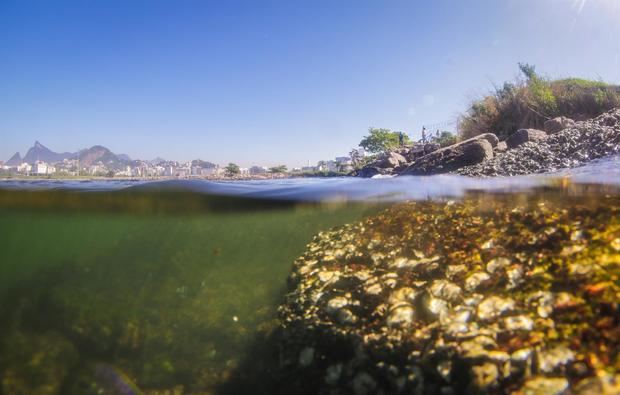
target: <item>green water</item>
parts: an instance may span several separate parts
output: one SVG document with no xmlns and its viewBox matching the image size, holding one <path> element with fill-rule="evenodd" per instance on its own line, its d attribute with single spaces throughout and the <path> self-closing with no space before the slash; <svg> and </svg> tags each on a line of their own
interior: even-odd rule
<svg viewBox="0 0 620 395">
<path fill-rule="evenodd" d="M 370 224 L 385 213 L 386 204 L 314 204 L 235 198 L 175 191 L 59 192 L 0 191 L 0 395 L 132 395 L 180 395 L 286 393 L 282 384 L 290 383 L 295 392 L 314 393 L 311 388 L 321 388 L 323 376 L 307 376 L 299 369 L 301 354 L 283 348 L 304 349 L 303 336 L 282 328 L 277 310 L 290 288 L 286 279 L 316 233 L 369 218 Z M 520 193 L 496 194 L 481 191 L 468 193 L 462 200 L 472 213 L 485 213 L 501 202 L 501 208 L 494 211 L 500 219 L 515 211 L 521 214 L 514 229 L 530 229 L 531 211 L 547 206 L 550 219 L 573 208 L 588 215 L 598 204 L 617 210 L 618 187 L 560 183 Z M 471 221 L 471 216 L 456 217 L 440 233 L 426 232 L 418 236 L 420 222 L 414 209 L 407 220 L 393 227 L 393 233 L 378 231 L 371 239 L 395 243 L 409 232 L 433 250 L 445 240 L 454 240 L 450 232 L 471 233 L 493 225 L 494 219 Z M 458 258 L 466 246 L 488 240 L 485 233 L 477 240 L 464 241 L 445 254 Z M 454 202 L 429 202 L 439 215 L 426 221 L 437 225 L 443 214 Z M 579 226 L 578 217 L 568 218 L 568 226 Z M 533 233 L 517 239 L 537 240 Z M 302 308 L 288 305 L 290 311 Z"/>
<path fill-rule="evenodd" d="M 376 211 L 378 207 L 274 204 L 258 209 L 251 203 L 240 201 L 224 210 L 201 197 L 178 195 L 126 195 L 119 201 L 115 194 L 83 194 L 2 192 L 0 218 L 0 332 L 2 339 L 0 369 L 3 373 L 0 394 L 25 393 L 53 394 L 82 392 L 77 382 L 92 380 L 93 393 L 105 391 L 105 383 L 97 384 L 84 367 L 98 363 L 110 364 L 123 380 L 134 383 L 144 391 L 180 391 L 199 394 L 218 392 L 221 385 L 235 379 L 241 364 L 247 364 L 252 352 L 275 327 L 275 313 L 284 291 L 292 263 L 315 233 L 326 228 L 357 220 Z"/>
</svg>

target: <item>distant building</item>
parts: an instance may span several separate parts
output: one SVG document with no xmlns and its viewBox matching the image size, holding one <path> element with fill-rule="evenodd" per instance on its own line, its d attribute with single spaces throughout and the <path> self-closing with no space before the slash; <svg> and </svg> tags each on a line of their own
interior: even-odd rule
<svg viewBox="0 0 620 395">
<path fill-rule="evenodd" d="M 301 171 L 305 173 L 315 172 L 315 171 L 319 170 L 319 168 L 312 166 L 305 166 L 301 168 Z"/>
<path fill-rule="evenodd" d="M 47 163 L 40 161 L 36 161 L 29 171 L 30 174 L 39 175 L 43 175 L 52 174 L 48 172 L 48 167 Z M 52 170 L 54 168 L 50 166 Z"/>
<path fill-rule="evenodd" d="M 264 174 L 268 172 L 268 168 L 259 166 L 253 166 L 249 168 L 249 174 L 253 175 Z"/>
<path fill-rule="evenodd" d="M 328 161 L 324 161 L 319 165 L 317 166 L 319 171 L 335 172 L 338 171 L 338 165 L 336 161 L 332 160 Z"/>
<path fill-rule="evenodd" d="M 353 168 L 353 163 L 351 158 L 347 156 L 345 157 L 336 157 L 336 161 L 338 169 L 338 171 L 351 171 Z"/>
<path fill-rule="evenodd" d="M 220 169 L 217 167 L 210 167 L 208 168 L 202 168 L 201 171 L 201 175 L 204 176 L 213 176 L 218 174 Z"/>
</svg>

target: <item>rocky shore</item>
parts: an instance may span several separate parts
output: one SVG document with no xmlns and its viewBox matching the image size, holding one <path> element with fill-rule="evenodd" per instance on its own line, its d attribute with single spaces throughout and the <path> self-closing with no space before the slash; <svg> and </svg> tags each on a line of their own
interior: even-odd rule
<svg viewBox="0 0 620 395">
<path fill-rule="evenodd" d="M 559 169 L 580 166 L 592 160 L 620 153 L 620 109 L 615 109 L 590 120 L 575 122 L 565 117 L 559 117 L 546 121 L 544 130 L 528 129 L 520 129 L 502 142 L 492 133 L 486 133 L 447 147 L 441 148 L 433 144 L 403 148 L 393 152 L 386 153 L 356 173 L 362 177 L 371 177 L 378 174 L 387 175 L 428 175 L 446 173 L 453 173 L 475 177 L 520 175 L 555 171 Z"/>
<path fill-rule="evenodd" d="M 295 264 L 290 280 L 290 292 L 280 310 L 284 331 L 283 362 L 298 373 L 290 378 L 309 393 L 338 394 L 480 394 L 620 394 L 620 323 L 619 319 L 620 227 L 617 197 L 584 202 L 540 200 L 516 206 L 514 199 L 490 201 L 483 197 L 458 203 L 404 203 L 364 221 L 318 234 Z"/>
</svg>

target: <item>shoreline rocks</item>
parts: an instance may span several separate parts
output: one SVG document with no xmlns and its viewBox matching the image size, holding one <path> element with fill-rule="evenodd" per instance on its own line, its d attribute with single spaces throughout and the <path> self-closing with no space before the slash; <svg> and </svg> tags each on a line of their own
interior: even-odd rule
<svg viewBox="0 0 620 395">
<path fill-rule="evenodd" d="M 476 164 L 487 160 L 493 158 L 493 145 L 492 141 L 497 145 L 497 136 L 490 134 L 484 134 L 441 149 L 437 150 L 422 157 L 406 168 L 400 175 L 427 175 L 436 174 L 454 171 L 462 167 Z"/>
<path fill-rule="evenodd" d="M 556 171 L 563 168 L 575 167 L 606 156 L 620 154 L 620 109 L 615 109 L 590 120 L 577 122 L 565 117 L 558 117 L 545 122 L 545 131 L 533 129 L 520 129 L 504 141 L 499 141 L 494 133 L 486 133 L 441 149 L 434 143 L 401 148 L 394 152 L 386 153 L 354 174 L 361 177 L 372 177 L 376 175 L 428 175 L 450 173 L 477 177 L 521 175 Z"/>
<path fill-rule="evenodd" d="M 589 121 L 577 122 L 572 126 L 537 141 L 528 141 L 489 160 L 476 165 L 462 168 L 456 171 L 457 174 L 477 177 L 494 176 L 505 176 L 520 175 L 550 172 L 565 168 L 575 167 L 600 158 L 620 154 L 620 109 L 615 109 Z"/>
</svg>

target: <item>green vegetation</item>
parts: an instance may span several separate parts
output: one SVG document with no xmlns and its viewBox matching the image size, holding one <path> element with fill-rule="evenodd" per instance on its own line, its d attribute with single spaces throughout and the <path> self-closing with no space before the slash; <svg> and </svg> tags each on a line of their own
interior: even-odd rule
<svg viewBox="0 0 620 395">
<path fill-rule="evenodd" d="M 519 68 L 524 77 L 513 82 L 506 82 L 488 95 L 473 102 L 459 123 L 460 137 L 466 139 L 482 133 L 491 132 L 497 134 L 500 139 L 504 139 L 520 128 L 542 128 L 545 120 L 559 116 L 565 116 L 578 120 L 591 118 L 620 105 L 620 86 L 608 84 L 602 81 L 596 81 L 574 78 L 550 80 L 537 73 L 533 65 L 519 63 Z"/>
<path fill-rule="evenodd" d="M 240 169 L 238 165 L 234 163 L 229 163 L 225 168 L 225 172 L 227 176 L 232 176 L 236 175 L 240 173 Z"/>
<path fill-rule="evenodd" d="M 448 131 L 441 131 L 438 136 L 434 137 L 432 141 L 437 143 L 442 147 L 446 147 L 455 144 L 457 141 L 457 137 L 452 133 Z"/>
<path fill-rule="evenodd" d="M 288 171 L 287 166 L 283 165 L 279 165 L 281 166 L 276 166 L 269 168 L 269 172 L 274 174 L 278 174 L 285 173 Z"/>
<path fill-rule="evenodd" d="M 382 128 L 375 128 L 371 127 L 369 130 L 369 134 L 363 138 L 359 144 L 360 147 L 371 153 L 378 153 L 397 148 L 400 144 L 400 136 L 402 135 L 404 145 L 411 142 L 409 138 L 405 133 Z"/>
</svg>

